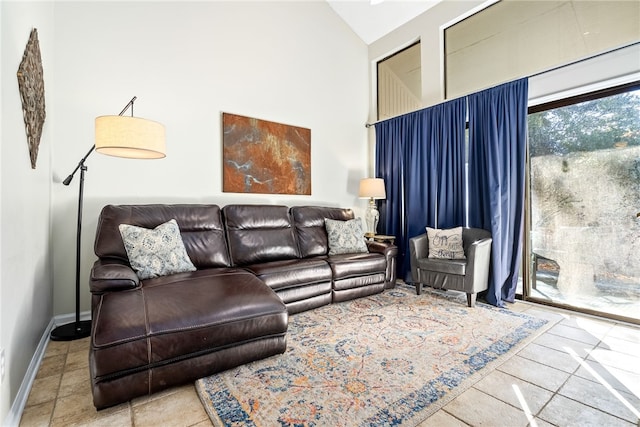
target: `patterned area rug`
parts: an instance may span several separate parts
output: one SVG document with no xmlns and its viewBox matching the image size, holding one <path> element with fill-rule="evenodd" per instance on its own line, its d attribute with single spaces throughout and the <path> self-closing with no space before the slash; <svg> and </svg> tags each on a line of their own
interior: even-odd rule
<svg viewBox="0 0 640 427">
<path fill-rule="evenodd" d="M 387 426 L 401 425 L 415 426 L 491 371 L 541 332 L 547 321 L 479 303 L 468 309 L 464 295 L 424 289 L 422 295 L 416 295 L 413 287 L 399 284 L 395 289 L 373 296 L 327 306 L 290 316 L 286 353 L 235 368 L 197 381 L 195 386 L 214 426 Z"/>
</svg>

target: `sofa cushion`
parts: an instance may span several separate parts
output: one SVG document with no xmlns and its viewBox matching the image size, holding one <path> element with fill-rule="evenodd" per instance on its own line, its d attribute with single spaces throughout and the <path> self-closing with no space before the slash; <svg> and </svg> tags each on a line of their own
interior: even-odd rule
<svg viewBox="0 0 640 427">
<path fill-rule="evenodd" d="M 329 250 L 329 255 L 343 254 L 348 253 L 359 253 L 368 252 L 361 219 L 357 218 L 346 221 L 339 221 L 326 218 L 325 221 Z"/>
<path fill-rule="evenodd" d="M 462 227 L 458 227 L 450 229 L 437 229 L 426 227 L 429 245 L 429 258 L 448 259 L 465 259 L 462 235 Z"/>
<path fill-rule="evenodd" d="M 387 262 L 385 256 L 379 253 L 359 253 L 357 254 L 345 254 L 330 256 L 327 260 L 331 267 L 334 279 L 333 282 L 333 302 L 339 302 L 374 294 L 384 291 L 386 280 L 386 268 Z"/>
<path fill-rule="evenodd" d="M 284 335 L 287 329 L 288 317 L 285 305 L 273 291 L 251 273 L 235 269 L 210 269 L 161 277 L 144 282 L 144 286 L 131 290 L 102 294 L 93 314 L 92 355 L 92 377 L 97 381 L 112 379 L 180 360 L 266 337 Z"/>
<path fill-rule="evenodd" d="M 353 253 L 351 254 L 341 254 L 328 257 L 327 260 L 331 268 L 334 280 L 337 280 L 352 277 L 382 273 L 384 282 L 384 274 L 386 271 L 386 259 L 384 255 L 377 253 Z"/>
<path fill-rule="evenodd" d="M 256 264 L 244 267 L 249 271 L 253 273 L 263 281 L 270 287 L 276 291 L 287 288 L 304 286 L 322 282 L 330 284 L 332 277 L 332 273 L 331 269 L 325 260 L 317 258 L 315 259 L 303 259 L 275 261 L 267 263 Z M 328 292 L 331 290 L 329 285 Z"/>
<path fill-rule="evenodd" d="M 195 267 L 189 258 L 182 240 L 177 222 L 173 219 L 152 229 L 125 224 L 120 224 L 119 228 L 130 264 L 141 280 L 183 272 L 196 271 Z"/>
<path fill-rule="evenodd" d="M 329 250 L 325 222 L 325 218 L 343 221 L 349 220 L 354 218 L 354 214 L 351 209 L 315 206 L 297 206 L 290 209 L 294 225 L 301 257 L 305 258 L 314 256 L 327 255 Z"/>
<path fill-rule="evenodd" d="M 272 261 L 298 258 L 298 251 L 292 226 L 287 207 L 275 205 L 227 205 L 222 210 L 227 231 L 229 248 L 232 261 L 235 266 L 243 266 Z"/>
<path fill-rule="evenodd" d="M 115 258 L 128 262 L 128 256 L 118 229 L 120 224 L 128 224 L 146 228 L 154 228 L 159 225 L 175 218 L 179 227 L 184 245 L 189 257 L 196 268 L 200 269 L 218 267 L 230 267 L 230 262 L 220 209 L 217 205 L 174 205 L 151 204 L 147 205 L 108 205 L 102 209 L 98 222 L 94 248 L 95 254 L 100 258 Z"/>
<path fill-rule="evenodd" d="M 253 273 L 275 291 L 286 305 L 290 314 L 318 307 L 331 303 L 332 287 L 332 271 L 324 258 L 309 258 L 307 259 L 300 259 L 276 261 L 243 267 Z"/>
</svg>

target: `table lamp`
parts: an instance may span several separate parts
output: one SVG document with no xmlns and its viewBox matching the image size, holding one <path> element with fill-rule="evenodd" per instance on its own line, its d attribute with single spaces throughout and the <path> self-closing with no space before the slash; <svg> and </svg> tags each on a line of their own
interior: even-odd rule
<svg viewBox="0 0 640 427">
<path fill-rule="evenodd" d="M 380 178 L 365 178 L 360 181 L 359 194 L 359 198 L 369 198 L 369 204 L 365 214 L 365 220 L 367 227 L 365 235 L 370 237 L 376 234 L 377 225 L 379 220 L 379 213 L 375 201 L 377 199 L 386 199 L 386 194 L 385 189 L 384 180 Z"/>
</svg>

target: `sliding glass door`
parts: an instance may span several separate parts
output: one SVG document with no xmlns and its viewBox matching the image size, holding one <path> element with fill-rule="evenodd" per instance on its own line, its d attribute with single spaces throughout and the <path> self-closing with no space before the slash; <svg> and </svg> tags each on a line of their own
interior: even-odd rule
<svg viewBox="0 0 640 427">
<path fill-rule="evenodd" d="M 533 108 L 528 117 L 529 134 L 528 261 L 525 297 L 532 299 L 617 318 L 640 320 L 640 85 L 637 84 Z"/>
</svg>

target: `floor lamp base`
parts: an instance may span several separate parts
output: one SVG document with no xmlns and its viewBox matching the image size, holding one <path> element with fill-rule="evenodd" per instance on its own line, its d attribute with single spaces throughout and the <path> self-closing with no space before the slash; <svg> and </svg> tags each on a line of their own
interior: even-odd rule
<svg viewBox="0 0 640 427">
<path fill-rule="evenodd" d="M 87 337 L 91 334 L 91 320 L 87 320 L 85 321 L 73 322 L 68 324 L 62 325 L 53 329 L 50 335 L 51 340 L 56 341 L 70 341 Z"/>
</svg>

